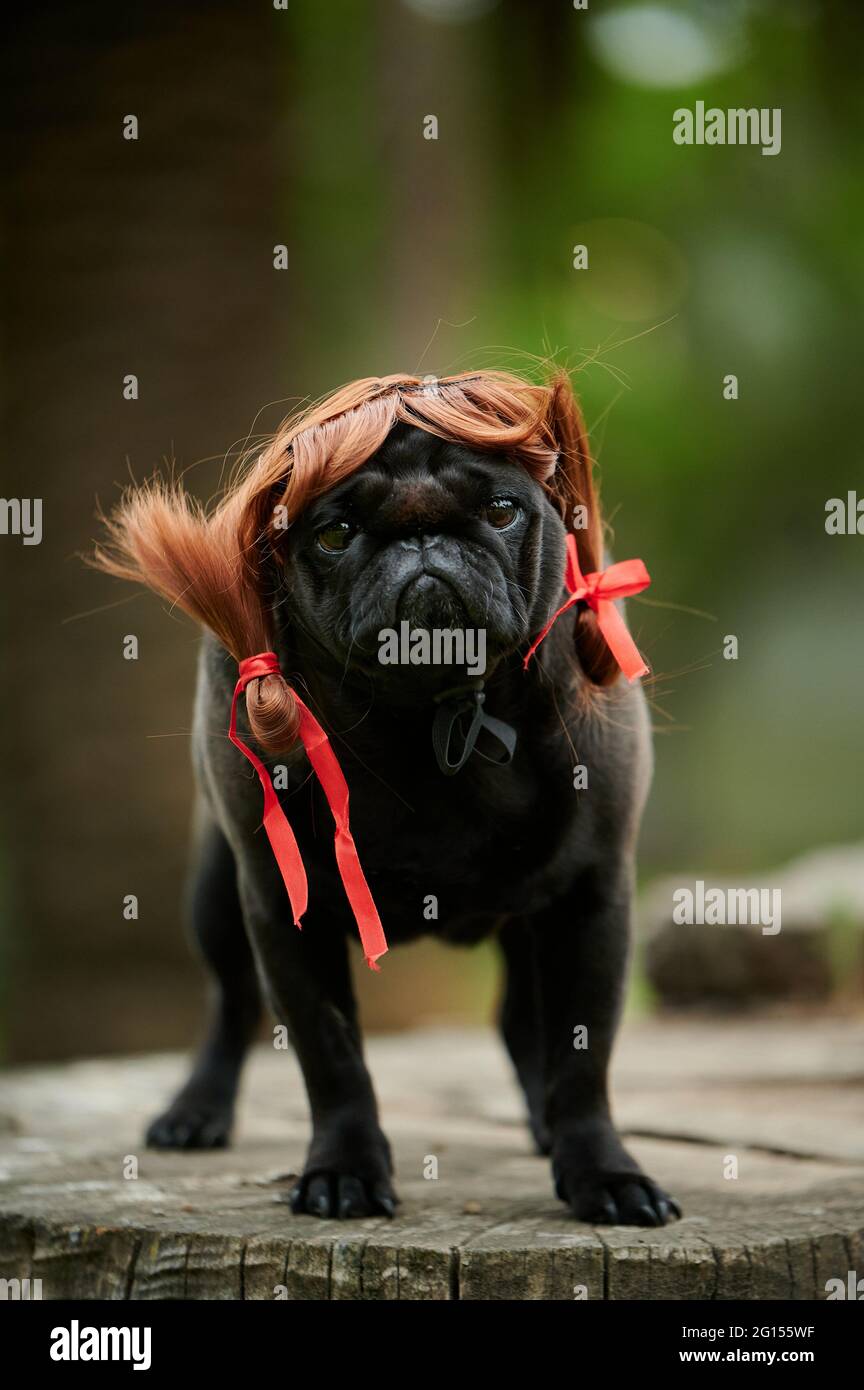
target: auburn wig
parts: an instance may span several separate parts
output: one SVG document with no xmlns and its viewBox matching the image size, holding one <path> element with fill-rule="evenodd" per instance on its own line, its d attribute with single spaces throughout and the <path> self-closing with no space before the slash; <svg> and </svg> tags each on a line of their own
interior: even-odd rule
<svg viewBox="0 0 864 1390">
<path fill-rule="evenodd" d="M 357 380 L 287 419 L 212 509 L 205 509 L 178 484 L 156 479 L 126 492 L 106 524 L 107 538 L 95 548 L 94 564 L 109 573 L 147 585 L 209 629 L 237 661 L 274 647 L 270 563 L 279 561 L 290 525 L 312 500 L 343 482 L 376 452 L 398 421 L 477 450 L 501 453 L 521 465 L 544 488 L 575 540 L 582 572 L 599 571 L 603 557 L 602 528 L 585 425 L 566 373 L 558 371 L 547 384 L 536 384 L 506 372 L 486 371 L 436 379 L 397 375 Z M 250 731 L 263 751 L 273 754 L 288 750 L 296 738 L 299 718 L 295 698 L 281 674 L 268 674 L 245 688 Z M 599 686 L 612 683 L 619 666 L 596 626 L 595 614 L 589 608 L 581 612 L 575 628 L 578 657 L 585 675 Z M 586 524 L 573 528 L 576 506 Z"/>
</svg>

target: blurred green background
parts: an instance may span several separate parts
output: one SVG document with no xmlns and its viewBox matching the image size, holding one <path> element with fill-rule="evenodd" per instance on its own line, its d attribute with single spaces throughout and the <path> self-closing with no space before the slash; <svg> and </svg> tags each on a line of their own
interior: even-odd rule
<svg viewBox="0 0 864 1390">
<path fill-rule="evenodd" d="M 19 20 L 5 50 L 4 496 L 43 497 L 46 530 L 40 547 L 0 537 L 6 681 L 2 868 L 5 1056 L 13 1061 L 190 1043 L 204 986 L 182 938 L 179 912 L 191 791 L 187 748 L 197 633 L 153 599 L 86 571 L 76 556 L 95 534 L 94 504 L 171 457 L 202 497 L 213 493 L 233 452 L 273 428 L 293 404 L 361 374 L 523 364 L 522 353 L 569 363 L 589 421 L 617 556 L 644 556 L 655 582 L 630 608 L 631 624 L 658 677 L 649 688 L 657 729 L 657 775 L 642 839 L 641 872 L 751 873 L 817 846 L 861 837 L 861 537 L 825 535 L 825 500 L 863 486 L 860 437 L 862 278 L 862 7 L 857 3 L 756 0 L 688 4 L 491 0 L 289 0 L 289 4 L 157 3 L 44 5 Z M 369 1027 L 488 1016 L 497 989 L 491 951 L 452 954 L 424 945 L 392 955 L 380 977 L 360 981 Z M 672 141 L 673 110 L 695 104 L 782 109 L 782 152 L 767 158 L 758 147 L 680 147 Z M 138 635 L 140 660 L 123 661 L 122 638 Z M 124 921 L 122 898 L 137 893 L 140 919 Z M 738 635 L 739 660 L 722 659 L 724 635 Z M 139 117 L 138 141 L 121 138 L 125 115 Z M 123 400 L 123 378 L 138 375 L 139 400 Z M 738 376 L 739 399 L 723 399 L 726 374 Z M 273 246 L 287 246 L 288 269 L 273 269 Z M 588 269 L 572 267 L 577 244 L 588 246 Z"/>
</svg>

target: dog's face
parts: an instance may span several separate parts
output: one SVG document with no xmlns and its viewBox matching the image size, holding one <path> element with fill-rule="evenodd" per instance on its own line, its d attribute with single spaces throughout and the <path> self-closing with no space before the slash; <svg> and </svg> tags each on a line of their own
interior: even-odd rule
<svg viewBox="0 0 864 1390">
<path fill-rule="evenodd" d="M 286 567 L 291 619 L 344 666 L 381 672 L 382 633 L 407 631 L 482 633 L 486 676 L 502 658 L 526 643 L 542 624 L 561 592 L 565 550 L 563 525 L 545 493 L 520 465 L 496 454 L 477 452 L 406 425 L 398 425 L 375 455 L 344 483 L 310 504 L 291 531 Z M 466 666 L 438 666 L 434 661 L 389 668 L 388 680 L 446 686 L 465 676 Z M 467 650 L 477 652 L 477 637 L 469 639 Z"/>
</svg>

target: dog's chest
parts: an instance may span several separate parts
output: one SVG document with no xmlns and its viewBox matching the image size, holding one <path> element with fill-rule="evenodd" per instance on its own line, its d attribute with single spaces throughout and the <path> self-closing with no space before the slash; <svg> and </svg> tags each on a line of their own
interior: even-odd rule
<svg viewBox="0 0 864 1390">
<path fill-rule="evenodd" d="M 470 767 L 451 778 L 436 772 L 401 780 L 397 789 L 353 775 L 351 795 L 352 828 L 369 882 L 394 941 L 430 932 L 465 940 L 484 935 L 497 917 L 527 909 L 545 889 L 553 890 L 563 846 L 573 837 L 574 795 L 564 769 L 545 769 L 541 777 L 526 758 L 518 768 Z"/>
</svg>

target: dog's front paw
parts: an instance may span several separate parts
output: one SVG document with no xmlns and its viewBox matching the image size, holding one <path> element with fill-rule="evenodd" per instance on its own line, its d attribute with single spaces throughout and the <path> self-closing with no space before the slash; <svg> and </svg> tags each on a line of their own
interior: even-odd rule
<svg viewBox="0 0 864 1390">
<path fill-rule="evenodd" d="M 291 1193 L 290 1200 L 292 1211 L 296 1214 L 308 1214 L 324 1218 L 350 1219 L 382 1214 L 393 1218 L 398 1201 L 388 1177 L 370 1179 L 340 1172 L 319 1170 L 305 1171 Z"/>
<path fill-rule="evenodd" d="M 348 1127 L 337 1126 L 331 1131 L 317 1134 L 313 1140 L 302 1176 L 290 1195 L 291 1208 L 297 1214 L 308 1214 L 323 1218 L 348 1219 L 382 1215 L 394 1217 L 398 1201 L 391 1182 L 392 1163 L 388 1141 L 382 1132 L 374 1127 L 352 1125 Z"/>
<path fill-rule="evenodd" d="M 568 1204 L 576 1218 L 592 1224 L 662 1226 L 682 1215 L 679 1204 L 650 1178 L 639 1171 L 613 1171 L 555 1164 L 553 1168 L 556 1192 L 559 1198 Z"/>
<path fill-rule="evenodd" d="M 184 1149 L 193 1150 L 225 1148 L 229 1142 L 233 1120 L 232 1106 L 210 1100 L 178 1097 L 166 1111 L 151 1122 L 146 1132 L 147 1147 L 159 1149 Z"/>
</svg>

